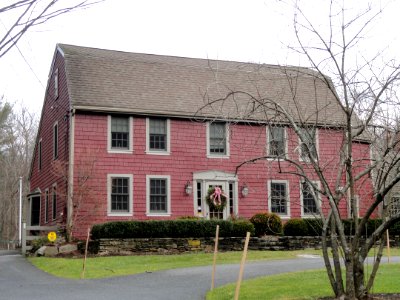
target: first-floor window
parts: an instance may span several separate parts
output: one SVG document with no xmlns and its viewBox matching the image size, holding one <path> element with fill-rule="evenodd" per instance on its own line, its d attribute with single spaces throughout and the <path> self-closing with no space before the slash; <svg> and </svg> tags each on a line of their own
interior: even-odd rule
<svg viewBox="0 0 400 300">
<path fill-rule="evenodd" d="M 270 202 L 270 211 L 277 214 L 284 215 L 288 215 L 288 189 L 287 182 L 273 181 L 271 182 L 270 183 L 270 196 L 269 194 Z"/>
<path fill-rule="evenodd" d="M 48 221 L 49 209 L 49 192 L 46 188 L 45 195 L 45 213 L 44 211 L 45 215 L 45 223 L 49 222 Z"/>
<path fill-rule="evenodd" d="M 164 215 L 170 213 L 170 187 L 169 180 L 170 182 L 169 176 L 147 176 L 147 202 L 148 200 L 147 207 L 148 213 L 157 215 L 158 214 Z"/>
<path fill-rule="evenodd" d="M 57 199 L 56 186 L 53 186 L 52 197 L 52 219 L 55 220 L 57 216 Z"/>
<path fill-rule="evenodd" d="M 314 193 L 312 192 L 312 188 L 309 183 L 305 182 L 301 182 L 301 189 L 303 204 L 303 214 L 306 215 L 313 215 L 317 213 L 318 213 L 318 209 L 315 197 L 314 198 Z"/>
<path fill-rule="evenodd" d="M 391 198 L 390 211 L 390 215 L 392 216 L 396 215 L 400 213 L 400 195 L 396 195 Z"/>
<path fill-rule="evenodd" d="M 109 202 L 109 214 L 114 215 L 131 215 L 132 209 L 132 175 L 108 175 L 109 195 L 108 194 Z"/>
</svg>

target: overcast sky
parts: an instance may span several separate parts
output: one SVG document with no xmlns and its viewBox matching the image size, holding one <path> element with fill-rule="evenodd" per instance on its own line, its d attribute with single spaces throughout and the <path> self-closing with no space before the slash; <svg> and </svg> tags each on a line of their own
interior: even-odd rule
<svg viewBox="0 0 400 300">
<path fill-rule="evenodd" d="M 56 44 L 62 43 L 124 51 L 193 57 L 232 60 L 261 63 L 278 64 L 306 65 L 306 61 L 287 49 L 287 44 L 294 44 L 293 23 L 293 11 L 282 5 L 281 1 L 269 0 L 141 0 L 107 0 L 88 9 L 77 11 L 53 20 L 28 32 L 17 47 L 0 59 L 0 92 L 8 101 L 22 103 L 36 113 L 40 113 L 43 102 L 48 73 Z M 394 1 L 379 20 L 378 24 L 369 31 L 367 37 L 368 43 L 373 49 L 377 45 L 389 45 L 389 53 L 400 54 L 400 47 L 398 41 L 398 14 L 400 10 L 400 1 Z M 327 13 L 318 5 L 327 4 L 327 0 L 307 1 L 308 9 L 313 12 L 313 18 L 323 26 L 327 19 Z M 0 17 L 0 32 L 4 31 L 9 21 L 3 13 Z M 368 4 L 365 0 L 349 1 L 348 2 Z M 374 0 L 374 5 L 385 1 Z M 367 45 L 364 50 L 369 49 Z"/>
</svg>

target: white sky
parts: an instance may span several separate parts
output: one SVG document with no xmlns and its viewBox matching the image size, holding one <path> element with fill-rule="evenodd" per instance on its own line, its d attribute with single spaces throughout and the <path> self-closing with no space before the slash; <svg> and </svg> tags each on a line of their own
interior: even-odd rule
<svg viewBox="0 0 400 300">
<path fill-rule="evenodd" d="M 107 0 L 88 9 L 71 13 L 53 20 L 28 32 L 18 45 L 22 54 L 15 48 L 0 59 L 0 93 L 10 102 L 19 102 L 39 114 L 41 110 L 49 70 L 56 43 L 62 43 L 125 51 L 192 57 L 258 62 L 276 64 L 307 65 L 297 55 L 287 49 L 286 45 L 294 42 L 292 19 L 293 13 L 279 1 L 270 0 L 111 0 Z M 400 54 L 400 48 L 398 36 L 398 14 L 400 10 L 400 1 L 394 1 L 376 26 L 368 33 L 367 42 L 374 50 L 377 45 L 389 45 L 389 53 Z M 322 24 L 329 18 L 318 5 L 327 4 L 327 0 L 304 1 L 311 10 L 316 21 Z M 0 15 L 0 34 L 7 25 L 7 16 Z M 349 1 L 348 2 L 367 4 L 365 0 Z M 384 1 L 373 0 L 374 4 Z M 359 51 L 371 48 L 367 46 Z"/>
</svg>

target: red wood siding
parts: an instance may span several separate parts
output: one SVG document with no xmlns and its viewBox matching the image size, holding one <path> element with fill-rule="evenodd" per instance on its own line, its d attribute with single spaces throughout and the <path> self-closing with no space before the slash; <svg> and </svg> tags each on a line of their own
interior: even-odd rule
<svg viewBox="0 0 400 300">
<path fill-rule="evenodd" d="M 170 125 L 171 155 L 156 155 L 146 154 L 146 118 L 133 116 L 133 154 L 112 154 L 107 152 L 107 115 L 76 114 L 75 123 L 75 187 L 78 183 L 76 174 L 80 172 L 79 167 L 96 157 L 94 172 L 87 185 L 90 193 L 80 205 L 75 234 L 82 237 L 89 226 L 96 223 L 114 220 L 147 219 L 146 212 L 146 175 L 169 175 L 171 179 L 171 218 L 194 215 L 194 195 L 186 195 L 184 189 L 185 184 L 188 180 L 192 182 L 194 172 L 213 170 L 235 173 L 236 167 L 243 161 L 264 155 L 266 150 L 266 126 L 230 125 L 230 158 L 207 158 L 206 139 L 206 123 L 195 122 L 186 120 L 172 119 Z M 290 217 L 301 217 L 300 194 L 300 180 L 298 176 L 288 173 L 297 171 L 287 162 L 280 162 L 269 160 L 261 160 L 244 166 L 238 172 L 239 187 L 238 204 L 238 214 L 243 217 L 250 217 L 257 212 L 268 209 L 268 180 L 285 180 L 289 181 L 290 201 Z M 107 174 L 133 174 L 133 217 L 107 216 Z M 335 183 L 338 169 L 339 150 L 342 139 L 341 133 L 335 130 L 318 129 L 319 159 L 328 177 L 329 185 L 333 188 Z M 292 130 L 287 130 L 289 157 L 298 161 L 298 140 Z M 371 180 L 367 179 L 356 189 L 364 204 L 371 202 Z M 355 152 L 359 158 L 369 159 L 369 147 L 365 144 L 354 144 Z M 249 195 L 243 198 L 240 192 L 240 188 L 244 182 L 249 188 Z M 346 202 L 344 200 L 338 205 L 343 214 L 347 214 Z M 324 210 L 327 210 L 327 200 L 322 198 Z M 316 181 L 318 176 L 311 175 Z M 361 214 L 364 208 L 361 204 Z"/>
<path fill-rule="evenodd" d="M 68 140 L 69 114 L 70 106 L 63 60 L 62 56 L 58 53 L 56 53 L 53 70 L 50 76 L 42 110 L 42 114 L 37 137 L 37 143 L 33 157 L 30 184 L 31 192 L 38 188 L 41 190 L 41 211 L 40 224 L 43 225 L 47 224 L 51 225 L 62 221 L 66 217 L 64 209 L 65 207 L 67 190 L 65 180 L 59 175 L 54 174 L 52 163 L 54 162 L 53 155 L 53 127 L 56 122 L 58 123 L 58 161 L 68 162 Z M 52 188 L 55 183 L 57 186 L 57 217 L 55 221 L 52 220 Z M 49 190 L 49 205 L 48 218 L 49 222 L 45 223 L 45 189 Z M 59 95 L 57 99 L 54 94 L 54 72 L 58 67 L 58 83 Z M 42 142 L 42 167 L 39 171 L 38 160 L 38 144 L 40 139 Z"/>
</svg>

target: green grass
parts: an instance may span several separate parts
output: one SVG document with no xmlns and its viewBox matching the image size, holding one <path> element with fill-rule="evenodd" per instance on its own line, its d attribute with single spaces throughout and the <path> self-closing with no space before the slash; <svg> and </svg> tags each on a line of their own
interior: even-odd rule
<svg viewBox="0 0 400 300">
<path fill-rule="evenodd" d="M 195 254 L 169 255 L 127 256 L 101 257 L 88 258 L 86 268 L 85 278 L 89 279 L 119 276 L 162 270 L 196 266 L 200 266 L 211 265 L 213 260 L 213 253 L 193 253 Z M 55 276 L 74 279 L 79 279 L 82 269 L 83 259 L 61 258 L 33 257 L 29 259 L 33 265 L 42 270 Z M 304 254 L 321 255 L 321 250 L 309 250 L 287 251 L 249 251 L 247 257 L 247 261 L 265 260 L 288 259 L 296 258 L 299 255 Z M 225 252 L 223 253 L 218 253 L 217 264 L 239 263 L 243 252 Z M 394 256 L 400 254 L 399 249 L 393 249 L 390 254 Z"/>
<path fill-rule="evenodd" d="M 86 268 L 85 278 L 101 278 L 115 276 L 120 276 L 169 269 L 197 266 L 211 265 L 213 260 L 213 253 L 195 253 L 193 254 L 173 255 L 121 256 L 88 258 Z M 79 279 L 82 269 L 83 259 L 62 258 L 32 257 L 28 260 L 38 268 L 55 276 L 74 279 Z M 264 260 L 289 259 L 295 258 L 301 254 L 309 254 L 318 255 L 322 252 L 318 250 L 301 250 L 297 251 L 249 251 L 247 257 L 247 261 Z M 217 262 L 219 264 L 240 263 L 242 252 L 226 252 L 222 253 L 218 253 Z"/>
<path fill-rule="evenodd" d="M 243 281 L 241 285 L 240 296 L 240 300 L 255 299 L 312 299 L 333 295 L 329 283 L 325 270 L 311 271 L 288 273 L 272 276 L 267 276 L 249 280 Z M 400 264 L 392 264 L 388 265 L 381 265 L 377 275 L 372 293 L 396 293 L 400 292 L 400 285 L 398 284 L 400 275 Z M 235 291 L 235 284 L 229 284 L 215 289 L 207 294 L 207 300 L 229 300 L 233 299 Z"/>
</svg>

